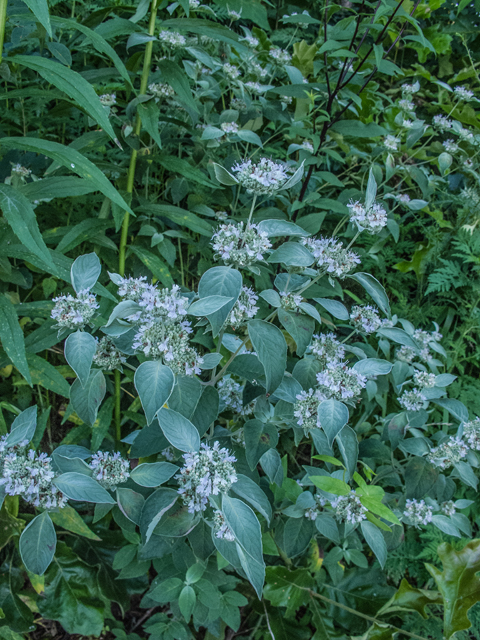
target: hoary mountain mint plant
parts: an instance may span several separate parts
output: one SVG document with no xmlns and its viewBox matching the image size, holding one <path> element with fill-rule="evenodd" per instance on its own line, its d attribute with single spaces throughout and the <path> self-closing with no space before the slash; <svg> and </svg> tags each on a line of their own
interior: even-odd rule
<svg viewBox="0 0 480 640">
<path fill-rule="evenodd" d="M 476 533 L 480 417 L 448 392 L 457 384 L 440 325 L 423 319 L 417 326 L 397 311 L 402 292 L 391 283 L 400 273 L 421 272 L 418 260 L 386 272 L 380 260 L 415 221 L 415 233 L 433 223 L 449 229 L 440 207 L 460 203 L 463 234 L 478 232 L 476 93 L 465 78 L 447 84 L 444 56 L 441 81 L 435 65 L 423 64 L 430 51 L 445 56 L 429 17 L 434 5 L 395 3 L 273 7 L 264 3 L 202 4 L 196 0 L 165 5 L 154 1 L 112 7 L 57 3 L 9 7 L 13 30 L 0 69 L 5 84 L 4 175 L 1 192 L 0 325 L 2 380 L 10 391 L 1 401 L 0 478 L 1 524 L 9 535 L 1 551 L 0 604 L 12 632 L 29 633 L 35 614 L 60 623 L 69 634 L 182 640 L 196 637 L 313 638 L 394 636 L 399 612 L 425 611 L 425 602 L 445 608 L 445 638 L 468 628 L 472 595 L 460 616 L 438 567 L 426 567 L 433 580 L 394 581 L 392 564 L 415 540 L 428 553 L 442 541 L 459 539 L 459 547 L 439 547 L 446 573 L 462 565 L 475 586 L 480 563 Z M 127 611 L 134 595 L 136 620 L 122 627 L 116 610 Z M 476 254 L 470 245 L 460 254 L 472 262 Z"/>
</svg>

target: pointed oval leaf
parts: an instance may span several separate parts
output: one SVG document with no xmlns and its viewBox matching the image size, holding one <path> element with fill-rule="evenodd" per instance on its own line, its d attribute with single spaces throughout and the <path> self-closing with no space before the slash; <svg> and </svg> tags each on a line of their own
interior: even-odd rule
<svg viewBox="0 0 480 640">
<path fill-rule="evenodd" d="M 164 365 L 157 361 L 149 361 L 141 364 L 137 369 L 135 373 L 134 380 L 135 387 L 139 395 L 147 420 L 147 425 L 150 425 L 158 411 L 162 408 L 169 398 L 173 390 L 175 382 L 175 376 L 169 367 Z"/>
<path fill-rule="evenodd" d="M 54 526 L 47 511 L 45 511 L 34 518 L 27 526 L 22 533 L 20 537 L 19 547 L 22 560 L 28 571 L 37 575 L 43 575 L 50 564 L 53 558 L 55 552 L 57 539 Z"/>
<path fill-rule="evenodd" d="M 116 504 L 116 502 L 106 490 L 94 479 L 86 475 L 74 472 L 70 472 L 61 475 L 53 480 L 54 485 L 71 500 L 86 502 L 108 504 Z"/>
<path fill-rule="evenodd" d="M 179 413 L 169 409 L 162 408 L 157 414 L 157 418 L 161 428 L 166 438 L 173 446 L 181 451 L 190 452 L 198 451 L 200 447 L 200 438 L 199 433 L 192 422 Z"/>
<path fill-rule="evenodd" d="M 89 333 L 81 331 L 77 331 L 69 336 L 65 342 L 64 352 L 66 360 L 75 372 L 82 385 L 85 386 L 89 376 L 97 344 L 95 338 Z"/>
</svg>

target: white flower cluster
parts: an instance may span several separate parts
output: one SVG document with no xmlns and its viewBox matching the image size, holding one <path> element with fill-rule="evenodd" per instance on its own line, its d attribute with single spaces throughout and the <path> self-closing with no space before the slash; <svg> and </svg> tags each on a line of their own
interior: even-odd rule
<svg viewBox="0 0 480 640">
<path fill-rule="evenodd" d="M 0 484 L 4 486 L 6 494 L 12 496 L 18 495 L 33 506 L 45 509 L 62 508 L 67 504 L 67 498 L 52 482 L 56 475 L 51 464 L 52 460 L 44 453 L 37 454 L 33 449 L 26 452 L 27 441 L 7 450 L 5 446 L 6 435 L 1 440 L 2 454 L 6 453 L 3 458 L 3 469 Z"/>
<path fill-rule="evenodd" d="M 447 440 L 436 447 L 431 449 L 426 459 L 433 465 L 442 469 L 447 469 L 454 465 L 467 456 L 468 451 L 468 447 L 464 441 L 460 438 L 451 436 Z"/>
<path fill-rule="evenodd" d="M 12 168 L 11 173 L 22 178 L 25 178 L 30 176 L 32 172 L 31 170 L 22 166 L 22 165 L 18 163 L 13 165 L 12 164 Z"/>
<path fill-rule="evenodd" d="M 264 259 L 264 255 L 272 246 L 269 240 L 266 232 L 262 232 L 256 224 L 251 224 L 244 231 L 244 222 L 220 225 L 212 238 L 212 245 L 216 259 L 221 258 L 228 265 L 244 268 Z"/>
<path fill-rule="evenodd" d="M 101 369 L 109 371 L 116 369 L 121 369 L 122 365 L 126 362 L 126 358 L 117 348 L 110 337 L 104 336 L 97 344 L 96 352 L 93 358 L 93 363 Z"/>
<path fill-rule="evenodd" d="M 228 9 L 227 13 L 228 17 L 232 20 L 239 20 L 241 17 L 241 10 L 238 12 L 234 10 Z"/>
<path fill-rule="evenodd" d="M 397 201 L 402 203 L 403 204 L 408 204 L 411 200 L 410 196 L 407 194 L 401 194 L 397 196 L 396 197 Z"/>
<path fill-rule="evenodd" d="M 353 201 L 346 205 L 350 211 L 350 220 L 355 223 L 360 230 L 366 230 L 373 234 L 379 233 L 387 224 L 387 217 L 386 210 L 378 203 L 373 204 L 368 210 L 359 201 L 353 202 Z"/>
<path fill-rule="evenodd" d="M 458 86 L 454 87 L 454 94 L 459 100 L 468 102 L 474 98 L 474 93 L 470 90 L 466 88 L 463 86 Z"/>
<path fill-rule="evenodd" d="M 236 177 L 240 184 L 250 193 L 258 195 L 271 195 L 283 187 L 289 178 L 287 165 L 279 163 L 267 158 L 261 158 L 258 162 L 254 163 L 251 159 L 246 160 L 233 166 L 231 171 L 237 174 Z"/>
<path fill-rule="evenodd" d="M 227 78 L 233 80 L 237 79 L 240 75 L 240 70 L 236 66 L 229 63 L 225 63 L 223 66 L 223 72 Z"/>
<path fill-rule="evenodd" d="M 235 536 L 231 530 L 225 522 L 224 516 L 220 510 L 215 510 L 213 521 L 214 527 L 215 537 L 219 539 L 223 539 L 231 542 L 235 540 Z"/>
<path fill-rule="evenodd" d="M 261 79 L 265 78 L 268 74 L 269 73 L 267 68 L 262 67 L 261 65 L 254 62 L 249 62 L 248 73 L 254 75 L 259 79 Z"/>
<path fill-rule="evenodd" d="M 249 47 L 255 48 L 259 45 L 259 41 L 256 37 L 249 35 L 248 35 L 243 38 L 240 39 L 241 42 L 246 42 Z"/>
<path fill-rule="evenodd" d="M 246 89 L 255 94 L 260 94 L 264 92 L 265 90 L 263 86 L 258 82 L 254 81 L 249 81 L 244 84 L 244 85 Z"/>
<path fill-rule="evenodd" d="M 301 295 L 293 293 L 280 292 L 281 302 L 281 307 L 286 310 L 293 311 L 299 311 L 299 305 L 302 303 L 303 299 Z"/>
<path fill-rule="evenodd" d="M 476 417 L 473 421 L 465 422 L 463 428 L 463 436 L 471 449 L 478 451 L 480 451 L 480 418 Z"/>
<path fill-rule="evenodd" d="M 227 373 L 217 384 L 217 388 L 219 396 L 220 404 L 238 413 L 241 413 L 243 406 L 243 402 L 242 398 L 243 394 L 243 386 L 237 382 Z"/>
<path fill-rule="evenodd" d="M 441 115 L 436 115 L 433 119 L 433 125 L 441 132 L 445 132 L 450 129 L 451 129 L 453 124 L 451 119 L 445 116 Z"/>
<path fill-rule="evenodd" d="M 417 386 L 422 389 L 435 387 L 436 379 L 436 374 L 430 373 L 423 371 L 415 371 L 413 375 L 414 382 Z"/>
<path fill-rule="evenodd" d="M 169 98 L 174 97 L 175 93 L 173 89 L 170 85 L 163 83 L 152 83 L 147 86 L 149 91 L 156 99 L 156 101 L 163 98 Z"/>
<path fill-rule="evenodd" d="M 392 135 L 386 135 L 383 142 L 385 147 L 389 150 L 394 151 L 398 151 L 398 147 L 400 143 L 399 139 Z"/>
<path fill-rule="evenodd" d="M 403 513 L 404 517 L 408 519 L 410 524 L 418 528 L 419 525 L 427 525 L 432 521 L 433 511 L 432 507 L 427 505 L 424 500 L 407 499 L 406 503 L 406 507 Z"/>
<path fill-rule="evenodd" d="M 426 398 L 419 389 L 415 388 L 408 391 L 404 391 L 402 395 L 398 399 L 400 405 L 407 411 L 419 411 L 423 408 Z"/>
<path fill-rule="evenodd" d="M 345 356 L 345 350 L 342 344 L 338 341 L 333 333 L 327 333 L 329 334 L 314 335 L 309 350 L 316 358 L 324 364 L 328 362 L 337 362 L 343 360 Z"/>
<path fill-rule="evenodd" d="M 447 501 L 446 501 L 441 504 L 441 510 L 443 514 L 447 516 L 451 516 L 455 515 L 456 511 L 455 503 L 451 500 Z"/>
<path fill-rule="evenodd" d="M 381 321 L 377 309 L 370 305 L 361 306 L 357 305 L 352 307 L 350 315 L 350 320 L 355 329 L 366 334 L 371 334 L 378 330 L 381 325 Z"/>
<path fill-rule="evenodd" d="M 233 463 L 236 462 L 236 458 L 225 448 L 220 448 L 218 440 L 212 446 L 202 442 L 200 452 L 188 453 L 183 455 L 185 463 L 176 477 L 180 485 L 178 492 L 182 497 L 184 502 L 188 507 L 188 511 L 192 513 L 204 511 L 207 507 L 209 496 L 228 492 L 232 484 L 238 481 Z"/>
<path fill-rule="evenodd" d="M 451 154 L 455 154 L 458 151 L 459 147 L 457 143 L 452 139 L 448 139 L 442 143 L 446 151 Z"/>
<path fill-rule="evenodd" d="M 327 273 L 343 279 L 357 264 L 360 264 L 360 259 L 357 254 L 344 248 L 342 243 L 332 238 L 318 237 L 320 238 L 302 238 L 301 242 L 310 252 L 314 256 L 317 267 L 324 269 Z"/>
<path fill-rule="evenodd" d="M 192 331 L 188 321 L 179 322 L 171 321 L 166 323 L 167 317 L 156 319 L 150 319 L 140 326 L 134 338 L 133 349 L 143 352 L 145 356 L 155 359 L 162 358 L 174 373 L 189 375 L 201 373 L 200 367 L 203 363 L 203 359 L 189 343 L 189 335 Z"/>
<path fill-rule="evenodd" d="M 368 511 L 361 503 L 360 499 L 353 490 L 347 496 L 339 496 L 330 503 L 333 508 L 335 517 L 339 522 L 345 522 L 355 525 L 366 519 L 366 514 Z"/>
<path fill-rule="evenodd" d="M 403 99 L 401 99 L 398 104 L 399 104 L 400 109 L 404 111 L 409 113 L 414 112 L 415 108 L 415 104 L 410 100 L 407 98 Z M 387 136 L 389 138 L 393 138 L 398 144 L 398 140 L 392 136 Z M 386 140 L 385 142 L 385 146 L 386 144 Z M 397 150 L 397 148 L 394 149 Z"/>
<path fill-rule="evenodd" d="M 292 57 L 287 51 L 278 47 L 272 47 L 269 51 L 269 57 L 276 63 L 280 65 L 286 65 L 291 61 Z"/>
<path fill-rule="evenodd" d="M 433 343 L 438 342 L 442 339 L 442 335 L 437 331 L 430 332 L 420 329 L 414 331 L 412 336 L 414 340 L 418 343 L 420 352 L 420 357 L 424 362 L 428 362 L 432 359 L 432 355 L 430 349 L 430 344 Z"/>
<path fill-rule="evenodd" d="M 346 362 L 327 362 L 325 369 L 316 376 L 319 387 L 319 391 L 323 399 L 328 399 L 333 398 L 337 400 L 343 400 L 354 399 L 359 396 L 362 390 L 366 387 L 367 378 L 354 369 L 348 367 Z"/>
<path fill-rule="evenodd" d="M 319 515 L 323 512 L 323 507 L 328 503 L 327 499 L 323 498 L 320 494 L 314 494 L 315 506 L 309 508 L 309 509 L 305 510 L 304 517 L 311 521 L 315 521 Z"/>
<path fill-rule="evenodd" d="M 104 107 L 108 107 L 108 108 L 116 104 L 116 94 L 104 94 L 99 96 L 99 99 L 101 103 Z"/>
<path fill-rule="evenodd" d="M 129 277 L 127 278 L 121 278 L 121 282 L 118 288 L 118 292 L 119 296 L 127 300 L 131 300 L 135 302 L 139 302 L 145 292 L 150 291 L 155 288 L 153 285 L 148 284 L 146 276 L 142 276 L 138 278 Z"/>
<path fill-rule="evenodd" d="M 298 399 L 294 405 L 294 415 L 297 419 L 297 424 L 302 427 L 307 433 L 311 430 L 318 427 L 318 418 L 317 414 L 319 405 L 321 400 L 318 390 L 309 389 L 308 393 L 302 390 L 296 397 Z"/>
<path fill-rule="evenodd" d="M 129 462 L 121 457 L 120 452 L 112 453 L 100 451 L 92 455 L 91 461 L 89 465 L 93 472 L 93 478 L 99 482 L 99 484 L 107 490 L 115 490 L 117 485 L 126 482 L 130 476 L 129 469 Z"/>
<path fill-rule="evenodd" d="M 258 307 L 256 304 L 258 300 L 258 296 L 252 288 L 245 286 L 243 286 L 238 299 L 228 317 L 226 323 L 236 329 L 255 316 L 258 311 Z"/>
<path fill-rule="evenodd" d="M 239 129 L 239 125 L 235 122 L 225 122 L 221 124 L 221 129 L 227 134 L 232 134 L 237 133 Z"/>
<path fill-rule="evenodd" d="M 303 149 L 311 153 L 315 152 L 314 151 L 314 149 L 313 145 L 310 141 L 304 140 L 301 145 Z"/>
<path fill-rule="evenodd" d="M 165 30 L 161 30 L 159 34 L 158 38 L 163 44 L 167 45 L 173 49 L 177 49 L 186 46 L 186 38 L 178 32 L 170 32 Z"/>
<path fill-rule="evenodd" d="M 64 328 L 81 329 L 91 321 L 96 311 L 99 307 L 96 301 L 96 296 L 87 290 L 79 292 L 75 298 L 70 294 L 57 297 L 53 299 L 55 305 L 51 313 L 51 318 L 56 320 L 58 328 Z"/>
<path fill-rule="evenodd" d="M 409 364 L 416 358 L 416 353 L 414 349 L 403 344 L 399 349 L 397 349 L 395 354 L 397 359 L 408 364 Z"/>
</svg>

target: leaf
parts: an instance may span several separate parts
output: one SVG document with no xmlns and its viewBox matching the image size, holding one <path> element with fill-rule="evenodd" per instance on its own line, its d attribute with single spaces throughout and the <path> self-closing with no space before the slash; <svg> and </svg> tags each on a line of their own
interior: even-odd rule
<svg viewBox="0 0 480 640">
<path fill-rule="evenodd" d="M 287 266 L 308 267 L 314 263 L 314 256 L 301 244 L 294 242 L 285 242 L 268 256 L 268 263 L 281 263 Z"/>
<path fill-rule="evenodd" d="M 314 585 L 313 579 L 309 571 L 304 568 L 300 568 L 293 571 L 281 566 L 270 566 L 266 568 L 266 582 L 264 590 L 264 598 L 270 602 L 274 607 L 286 607 L 287 611 L 293 613 L 302 606 L 309 597 L 308 590 L 313 589 Z"/>
<path fill-rule="evenodd" d="M 317 414 L 319 423 L 326 435 L 330 446 L 332 445 L 335 438 L 347 423 L 349 419 L 349 412 L 347 407 L 342 403 L 334 399 L 330 399 L 320 403 Z"/>
<path fill-rule="evenodd" d="M 33 384 L 42 386 L 43 388 L 48 389 L 61 396 L 68 398 L 71 390 L 68 383 L 59 371 L 55 367 L 42 357 L 27 352 L 27 359 L 32 379 Z"/>
<path fill-rule="evenodd" d="M 57 512 L 53 511 L 49 513 L 50 517 L 54 524 L 61 527 L 66 530 L 91 540 L 100 541 L 100 539 L 86 524 L 83 519 L 75 509 L 69 505 L 67 505 Z"/>
<path fill-rule="evenodd" d="M 365 358 L 358 361 L 353 367 L 357 372 L 363 375 L 368 377 L 372 376 L 387 375 L 391 370 L 393 366 L 391 363 L 386 360 L 381 359 L 369 358 Z"/>
<path fill-rule="evenodd" d="M 54 267 L 51 256 L 40 232 L 35 213 L 29 201 L 21 192 L 6 184 L 0 184 L 0 208 L 15 234 L 25 247 L 40 258 L 49 268 L 54 269 Z"/>
<path fill-rule="evenodd" d="M 0 294 L 0 339 L 3 348 L 10 360 L 31 387 L 32 382 L 26 357 L 24 338 L 23 332 L 18 322 L 17 314 L 13 305 L 5 295 Z"/>
<path fill-rule="evenodd" d="M 223 185 L 230 186 L 237 185 L 238 183 L 237 179 L 222 166 L 216 163 L 213 163 L 213 166 L 216 179 Z"/>
<path fill-rule="evenodd" d="M 272 507 L 267 497 L 258 484 L 248 477 L 242 474 L 237 474 L 237 481 L 232 486 L 232 491 L 248 502 L 264 516 L 269 524 L 272 517 Z"/>
<path fill-rule="evenodd" d="M 264 367 L 266 378 L 266 389 L 267 393 L 273 393 L 282 381 L 286 367 L 287 345 L 284 337 L 282 333 L 277 327 L 270 323 L 260 320 L 250 320 L 247 325 L 250 339 L 260 361 Z"/>
<path fill-rule="evenodd" d="M 439 398 L 432 401 L 439 406 L 445 409 L 455 418 L 461 422 L 465 422 L 469 420 L 468 410 L 463 403 L 458 400 L 449 398 Z"/>
<path fill-rule="evenodd" d="M 242 567 L 260 599 L 261 597 L 265 575 L 265 564 L 263 558 L 261 528 L 259 522 L 251 508 L 243 502 L 241 500 L 224 495 L 222 501 L 222 511 L 227 525 L 234 534 L 238 553 Z"/>
<path fill-rule="evenodd" d="M 173 279 L 167 266 L 158 256 L 143 247 L 133 245 L 129 245 L 129 250 L 133 252 L 150 271 L 155 278 L 159 279 L 163 286 L 167 287 L 171 287 L 173 283 Z"/>
<path fill-rule="evenodd" d="M 98 190 L 124 210 L 134 215 L 131 209 L 98 167 L 72 147 L 67 147 L 59 143 L 43 139 L 27 137 L 6 137 L 1 139 L 1 146 L 5 149 L 18 149 L 42 154 L 54 160 L 61 165 L 73 170 L 77 175 L 88 180 L 95 185 Z"/>
<path fill-rule="evenodd" d="M 402 329 L 396 327 L 388 328 L 382 328 L 377 331 L 378 335 L 382 336 L 392 341 L 409 347 L 418 352 L 418 346 L 413 339 L 407 332 Z"/>
<path fill-rule="evenodd" d="M 64 350 L 65 358 L 76 374 L 83 387 L 88 379 L 96 349 L 97 344 L 95 338 L 89 333 L 81 331 L 70 334 L 66 340 Z"/>
<path fill-rule="evenodd" d="M 218 186 L 215 182 L 209 179 L 204 171 L 198 167 L 192 165 L 188 160 L 179 158 L 175 156 L 163 155 L 157 159 L 159 163 L 170 172 L 177 173 L 189 180 L 210 188 L 215 190 Z M 199 223 L 206 222 L 195 216 Z M 188 213 L 187 211 L 182 209 L 183 213 Z M 179 207 L 173 207 L 177 209 Z"/>
<path fill-rule="evenodd" d="M 437 551 L 443 566 L 443 571 L 429 564 L 425 565 L 428 571 L 434 579 L 443 598 L 444 610 L 444 626 L 443 633 L 446 640 L 451 638 L 459 631 L 471 628 L 471 623 L 467 615 L 470 608 L 480 600 L 480 581 L 476 574 L 480 571 L 480 540 L 472 540 L 461 551 L 454 550 L 452 546 L 447 543 L 440 544 Z"/>
<path fill-rule="evenodd" d="M 200 438 L 199 433 L 193 424 L 181 414 L 170 409 L 162 408 L 157 412 L 157 418 L 161 428 L 166 438 L 173 446 L 181 451 L 190 452 L 198 451 L 200 447 Z"/>
<path fill-rule="evenodd" d="M 181 101 L 185 103 L 186 106 L 198 114 L 199 110 L 196 101 L 194 100 L 186 73 L 181 69 L 179 65 L 172 60 L 158 60 L 158 67 L 162 75 L 162 81 L 170 85 L 173 89 Z"/>
<path fill-rule="evenodd" d="M 25 3 L 45 29 L 49 37 L 52 38 L 52 30 L 47 0 L 24 0 Z"/>
<path fill-rule="evenodd" d="M 209 238 L 212 236 L 213 230 L 211 224 L 191 212 L 176 206 L 168 204 L 164 205 L 158 204 L 151 204 L 139 208 L 138 211 L 156 215 L 163 217 L 181 227 L 186 227 L 194 232 Z"/>
<path fill-rule="evenodd" d="M 130 474 L 133 481 L 139 485 L 145 487 L 157 487 L 167 481 L 178 471 L 179 467 L 168 462 L 157 462 L 153 463 L 144 463 L 137 466 Z"/>
<path fill-rule="evenodd" d="M 235 269 L 220 266 L 211 268 L 205 272 L 200 280 L 198 287 L 198 294 L 201 299 L 213 296 L 221 296 L 230 297 L 231 301 L 223 306 L 216 312 L 209 314 L 208 319 L 212 327 L 213 336 L 216 337 L 223 326 L 238 298 L 242 289 L 242 275 Z"/>
<path fill-rule="evenodd" d="M 116 504 L 116 502 L 104 488 L 96 481 L 92 478 L 83 474 L 72 472 L 56 477 L 53 482 L 58 489 L 70 499 L 78 501 L 95 503 L 110 504 Z"/>
<path fill-rule="evenodd" d="M 320 534 L 337 544 L 340 544 L 340 535 L 338 530 L 338 526 L 334 518 L 324 513 L 318 515 L 315 521 L 315 525 Z"/>
<path fill-rule="evenodd" d="M 106 390 L 106 384 L 105 377 L 102 371 L 98 370 L 92 370 L 83 388 L 79 379 L 75 380 L 70 390 L 70 399 L 73 407 L 80 419 L 88 425 L 94 425 L 100 405 L 105 396 Z"/>
<path fill-rule="evenodd" d="M 52 561 L 55 551 L 57 539 L 54 526 L 49 516 L 48 511 L 44 511 L 30 522 L 21 534 L 19 545 L 20 553 L 24 564 L 28 571 L 38 575 L 43 575 Z"/>
<path fill-rule="evenodd" d="M 350 486 L 342 480 L 328 476 L 310 476 L 310 479 L 313 484 L 324 491 L 331 493 L 335 495 L 348 495 L 351 490 Z"/>
<path fill-rule="evenodd" d="M 367 543 L 377 558 L 383 570 L 387 559 L 387 546 L 383 535 L 379 529 L 375 525 L 368 521 L 361 521 L 361 529 Z"/>
<path fill-rule="evenodd" d="M 388 298 L 382 285 L 374 277 L 367 273 L 360 272 L 349 276 L 362 285 L 378 306 L 388 317 L 391 313 Z"/>
<path fill-rule="evenodd" d="M 163 516 L 176 502 L 179 497 L 179 493 L 172 489 L 162 488 L 157 490 L 148 497 L 143 507 L 140 522 L 140 532 L 145 543 L 149 541 L 157 524 L 158 524 Z"/>
<path fill-rule="evenodd" d="M 188 309 L 188 314 L 196 316 L 208 316 L 222 309 L 225 305 L 234 301 L 235 298 L 218 295 L 212 295 L 193 302 Z"/>
<path fill-rule="evenodd" d="M 371 208 L 375 201 L 377 192 L 377 186 L 373 171 L 373 168 L 370 168 L 369 175 L 366 192 L 365 201 L 365 207 L 368 211 Z"/>
<path fill-rule="evenodd" d="M 349 478 L 352 477 L 356 469 L 359 448 L 357 436 L 354 430 L 348 426 L 344 426 L 336 437 L 336 441 L 341 454 L 348 472 Z"/>
<path fill-rule="evenodd" d="M 425 619 L 429 618 L 425 607 L 429 605 L 443 605 L 443 600 L 439 592 L 425 589 L 418 589 L 411 586 L 406 579 L 402 579 L 401 583 L 399 588 L 392 598 L 377 612 L 377 616 L 393 614 L 397 612 L 407 612 L 416 611 Z"/>
<path fill-rule="evenodd" d="M 406 497 L 409 499 L 421 499 L 432 489 L 438 477 L 438 470 L 431 465 L 423 458 L 415 456 L 409 460 L 405 468 L 405 477 Z"/>
<path fill-rule="evenodd" d="M 41 75 L 46 81 L 65 93 L 73 100 L 115 141 L 116 136 L 107 114 L 96 93 L 91 84 L 78 73 L 54 61 L 44 57 L 34 56 L 17 55 L 12 58 L 12 62 L 19 64 L 35 71 Z"/>
<path fill-rule="evenodd" d="M 303 356 L 312 339 L 315 328 L 315 322 L 313 318 L 307 315 L 301 314 L 280 308 L 278 310 L 278 318 L 281 324 L 294 340 L 296 345 L 296 352 L 299 357 Z"/>
<path fill-rule="evenodd" d="M 139 493 L 127 488 L 118 487 L 116 491 L 118 505 L 121 512 L 132 522 L 136 524 L 140 523 L 142 511 L 145 502 L 145 498 Z"/>
<path fill-rule="evenodd" d="M 258 419 L 247 420 L 244 426 L 245 447 L 246 451 L 246 458 L 251 470 L 254 470 L 260 459 L 268 449 L 275 447 L 278 442 L 278 435 L 277 428 L 271 424 L 265 424 Z"/>
<path fill-rule="evenodd" d="M 164 365 L 157 361 L 149 361 L 141 364 L 137 369 L 134 376 L 134 383 L 144 410 L 147 421 L 147 425 L 150 425 L 158 411 L 162 408 L 169 398 L 173 390 L 175 382 L 175 376 L 169 367 Z"/>
<path fill-rule="evenodd" d="M 11 431 L 6 440 L 6 446 L 10 448 L 19 443 L 26 440 L 30 443 L 35 433 L 37 422 L 37 405 L 35 405 L 26 409 L 17 416 L 13 422 L 11 427 Z"/>
<path fill-rule="evenodd" d="M 101 266 L 100 261 L 96 253 L 92 252 L 92 253 L 79 256 L 73 263 L 71 267 L 71 282 L 73 287 L 77 294 L 83 291 L 90 291 L 95 285 L 101 272 Z"/>
<path fill-rule="evenodd" d="M 341 320 L 349 320 L 349 313 L 347 309 L 343 304 L 338 301 L 325 298 L 314 298 L 315 302 L 319 304 L 329 313 L 334 317 Z"/>
<path fill-rule="evenodd" d="M 162 148 L 162 143 L 159 131 L 159 120 L 160 112 L 158 107 L 153 99 L 137 104 L 137 112 L 140 117 L 143 126 L 148 133 L 153 139 L 155 141 L 159 148 Z"/>
</svg>

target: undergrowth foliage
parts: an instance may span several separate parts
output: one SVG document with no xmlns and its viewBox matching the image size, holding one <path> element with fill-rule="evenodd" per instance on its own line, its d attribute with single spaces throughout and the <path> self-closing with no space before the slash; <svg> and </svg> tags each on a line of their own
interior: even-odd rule
<svg viewBox="0 0 480 640">
<path fill-rule="evenodd" d="M 16 0 L 0 3 L 4 116 L 1 129 L 0 384 L 0 555 L 0 638 L 42 637 L 42 628 L 83 636 L 177 640 L 200 638 L 308 639 L 413 637 L 463 638 L 472 624 L 480 631 L 475 605 L 480 598 L 477 489 L 480 445 L 480 406 L 461 401 L 467 333 L 477 331 L 444 296 L 477 293 L 480 132 L 477 63 L 473 57 L 477 11 L 464 0 L 453 9 L 435 0 L 294 4 L 140 0 L 134 4 Z M 438 294 L 439 314 L 406 308 L 414 273 L 427 300 Z M 398 261 L 419 233 L 433 238 L 416 249 L 411 260 Z M 454 317 L 462 337 L 452 349 Z M 420 635 L 419 617 L 435 619 Z M 457 45 L 464 48 L 456 60 L 447 58 Z"/>
</svg>

